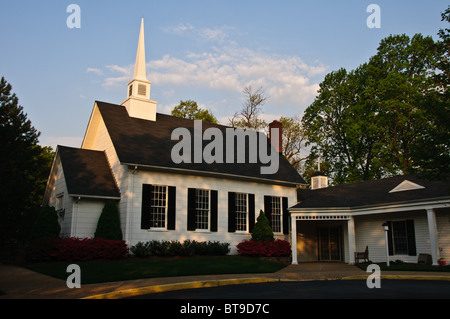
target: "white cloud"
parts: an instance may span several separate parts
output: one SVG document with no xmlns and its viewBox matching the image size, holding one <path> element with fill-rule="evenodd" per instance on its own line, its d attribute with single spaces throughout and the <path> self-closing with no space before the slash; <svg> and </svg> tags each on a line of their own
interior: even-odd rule
<svg viewBox="0 0 450 319">
<path fill-rule="evenodd" d="M 225 47 L 200 54 L 189 54 L 184 60 L 167 55 L 159 60 L 152 61 L 149 65 L 149 76 L 152 82 L 163 85 L 201 87 L 221 91 L 228 91 L 241 92 L 246 85 L 251 85 L 256 88 L 262 86 L 270 98 L 270 103 L 277 105 L 286 104 L 293 106 L 308 103 L 316 95 L 319 85 L 309 79 L 314 75 L 324 73 L 327 68 L 323 65 L 308 65 L 300 57 L 287 57 L 264 54 L 245 48 Z"/>
<path fill-rule="evenodd" d="M 134 67 L 133 63 L 127 66 L 111 65 L 104 66 L 106 70 L 94 69 L 98 70 L 97 74 L 105 76 L 103 80 L 102 85 L 105 89 L 112 90 L 119 88 L 123 88 L 124 83 L 128 83 L 132 78 Z M 93 72 L 95 71 L 90 71 Z"/>
<path fill-rule="evenodd" d="M 198 31 L 198 35 L 202 38 L 209 41 L 215 41 L 213 42 L 223 43 L 229 36 L 228 31 L 233 29 L 233 28 L 226 26 L 222 26 L 224 27 L 214 28 L 207 28 L 199 29 Z"/>
<path fill-rule="evenodd" d="M 187 31 L 194 29 L 194 27 L 189 23 L 183 24 L 185 23 L 181 23 L 175 26 L 171 26 L 162 28 L 164 32 L 169 33 L 180 35 L 186 32 Z"/>
<path fill-rule="evenodd" d="M 262 86 L 269 98 L 268 104 L 277 108 L 286 107 L 300 111 L 306 107 L 315 97 L 319 88 L 316 78 L 327 71 L 327 66 L 317 61 L 308 64 L 298 56 L 286 56 L 274 54 L 262 53 L 245 47 L 241 47 L 229 40 L 228 32 L 232 27 L 225 27 L 197 29 L 192 25 L 187 23 L 171 27 L 164 28 L 165 32 L 180 34 L 200 36 L 211 41 L 215 41 L 217 45 L 204 52 L 192 52 L 182 57 L 175 57 L 169 54 L 147 63 L 148 79 L 160 87 L 163 96 L 167 97 L 177 91 L 184 89 L 207 90 L 209 95 L 214 92 L 221 92 L 217 96 L 217 102 L 208 98 L 208 104 L 223 104 L 219 101 L 231 94 L 235 97 L 240 96 L 244 87 L 249 84 L 256 89 Z M 121 88 L 132 79 L 134 63 L 126 66 L 108 65 L 102 69 L 90 68 L 90 72 L 103 75 L 103 87 L 110 90 Z M 239 107 L 238 103 L 232 107 Z M 227 45 L 222 44 L 226 40 Z M 172 103 L 171 100 L 164 103 Z"/>
<path fill-rule="evenodd" d="M 90 73 L 94 73 L 98 75 L 103 75 L 103 73 L 100 69 L 96 68 L 87 68 L 86 72 Z"/>
<path fill-rule="evenodd" d="M 165 33 L 181 36 L 191 36 L 192 38 L 215 42 L 219 43 L 223 43 L 229 36 L 229 31 L 236 29 L 230 26 L 224 26 L 212 28 L 198 28 L 189 23 L 182 23 L 173 26 L 163 27 L 162 29 Z"/>
</svg>

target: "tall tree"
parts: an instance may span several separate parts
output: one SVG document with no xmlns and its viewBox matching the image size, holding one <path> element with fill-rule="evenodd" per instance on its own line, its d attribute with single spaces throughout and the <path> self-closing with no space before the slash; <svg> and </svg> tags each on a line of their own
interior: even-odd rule
<svg viewBox="0 0 450 319">
<path fill-rule="evenodd" d="M 329 164 L 330 172 L 335 184 L 339 184 L 374 179 L 396 174 L 423 171 L 425 161 L 418 158 L 419 153 L 430 160 L 430 153 L 422 152 L 424 143 L 436 144 L 436 138 L 448 149 L 448 141 L 438 137 L 438 131 L 444 129 L 448 130 L 448 121 L 444 123 L 435 115 L 443 113 L 449 100 L 443 97 L 435 82 L 436 66 L 442 55 L 432 38 L 417 34 L 411 38 L 406 35 L 392 35 L 382 40 L 376 54 L 369 61 L 351 72 L 341 69 L 328 74 L 320 86 L 319 95 L 307 109 L 302 120 L 308 136 L 308 143 L 312 145 L 313 154 L 322 153 Z M 435 94 L 440 95 L 442 103 L 436 103 Z M 442 153 L 442 147 L 433 153 Z M 436 131 L 437 122 L 442 126 Z M 443 118 L 448 120 L 448 113 Z"/>
<path fill-rule="evenodd" d="M 41 147 L 38 143 L 39 132 L 32 126 L 31 122 L 23 111 L 23 107 L 19 105 L 17 96 L 11 92 L 12 88 L 3 76 L 0 81 L 0 144 L 2 148 L 0 155 L 0 194 L 0 251 L 5 254 L 14 252 L 17 247 L 26 240 L 34 220 L 38 208 L 41 203 L 46 180 L 47 180 L 53 156 L 51 149 Z"/>
<path fill-rule="evenodd" d="M 449 108 L 450 94 L 450 30 L 448 27 L 439 30 L 438 35 L 440 39 L 436 44 L 438 57 L 437 62 L 437 71 L 433 77 L 435 87 L 427 92 L 425 99 L 424 108 L 429 115 L 428 124 L 418 138 L 417 142 L 413 147 L 411 152 L 421 170 L 435 178 L 446 179 L 450 178 L 450 112 Z M 442 21 L 450 23 L 450 5 L 442 14 Z"/>
<path fill-rule="evenodd" d="M 309 156 L 304 153 L 306 136 L 299 117 L 295 116 L 296 117 L 282 117 L 278 120 L 282 125 L 282 148 L 283 154 L 286 158 L 297 171 L 300 171 L 301 167 L 301 163 Z"/>
<path fill-rule="evenodd" d="M 239 113 L 235 113 L 233 117 L 229 121 L 230 125 L 234 127 L 244 128 L 248 128 L 256 130 L 264 129 L 268 125 L 265 121 L 260 119 L 259 115 L 260 115 L 262 108 L 268 98 L 263 91 L 262 87 L 254 91 L 250 85 L 244 88 L 243 93 L 245 97 L 245 101 L 242 109 Z"/>
<path fill-rule="evenodd" d="M 378 129 L 379 118 L 373 103 L 369 103 L 363 98 L 368 85 L 367 70 L 367 63 L 352 72 L 348 72 L 342 68 L 326 75 L 324 80 L 320 85 L 319 94 L 315 100 L 306 110 L 302 119 L 307 138 L 307 144 L 312 145 L 311 152 L 314 159 L 320 154 L 328 164 L 330 176 L 335 184 L 371 179 L 381 174 L 380 163 L 377 160 L 381 149 L 380 134 L 384 133 Z"/>
<path fill-rule="evenodd" d="M 429 128 L 431 116 L 425 105 L 431 90 L 435 90 L 434 77 L 436 70 L 436 64 L 439 58 L 436 44 L 432 38 L 416 34 L 411 38 L 406 35 L 389 36 L 381 41 L 377 54 L 370 59 L 370 64 L 372 96 L 368 96 L 379 103 L 377 108 L 383 118 L 383 126 L 387 133 L 386 148 L 386 153 L 391 154 L 393 166 L 390 173 L 410 173 L 420 169 L 413 156 L 412 151 L 419 139 Z"/>
<path fill-rule="evenodd" d="M 190 100 L 185 101 L 180 101 L 179 105 L 175 106 L 171 113 L 171 115 L 183 118 L 195 120 L 200 120 L 211 123 L 216 124 L 218 123 L 217 119 L 207 110 L 201 109 L 197 104 L 197 102 Z"/>
</svg>

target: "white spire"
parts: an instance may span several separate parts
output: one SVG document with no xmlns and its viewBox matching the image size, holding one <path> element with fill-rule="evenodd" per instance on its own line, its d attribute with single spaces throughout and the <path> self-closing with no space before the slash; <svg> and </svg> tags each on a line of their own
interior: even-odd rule
<svg viewBox="0 0 450 319">
<path fill-rule="evenodd" d="M 127 89 L 127 98 L 121 105 L 125 106 L 130 117 L 131 117 L 154 121 L 156 120 L 156 112 L 157 102 L 150 99 L 150 94 L 151 82 L 147 80 L 146 71 L 144 31 L 144 19 L 141 19 L 141 25 L 138 46 L 136 57 L 135 68 L 133 78 L 128 84 Z"/>
<path fill-rule="evenodd" d="M 136 80 L 148 81 L 146 76 L 145 55 L 145 50 L 144 29 L 144 20 L 142 17 L 139 39 L 137 52 L 136 57 L 135 67 L 133 79 Z"/>
</svg>

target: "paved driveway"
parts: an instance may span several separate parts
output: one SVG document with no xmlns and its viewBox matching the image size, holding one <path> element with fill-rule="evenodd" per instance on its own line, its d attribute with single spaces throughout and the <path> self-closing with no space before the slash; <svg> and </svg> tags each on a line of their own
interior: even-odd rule
<svg viewBox="0 0 450 319">
<path fill-rule="evenodd" d="M 450 299 L 450 281 L 424 280 L 381 280 L 381 288 L 367 288 L 366 280 L 337 280 L 329 281 L 323 280 L 321 281 L 285 282 L 265 283 L 227 286 L 210 288 L 193 289 L 160 293 L 137 297 L 135 298 L 154 299 L 185 299 L 189 300 L 200 299 L 224 299 L 239 302 L 238 300 L 255 299 L 260 301 L 263 299 Z"/>
</svg>

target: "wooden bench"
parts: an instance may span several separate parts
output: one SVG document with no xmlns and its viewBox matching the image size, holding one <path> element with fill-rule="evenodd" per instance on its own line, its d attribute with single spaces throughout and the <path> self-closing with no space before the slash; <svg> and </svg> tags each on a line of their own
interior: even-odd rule
<svg viewBox="0 0 450 319">
<path fill-rule="evenodd" d="M 360 259 L 362 259 L 366 262 L 370 261 L 369 260 L 369 255 L 368 246 L 366 246 L 366 248 L 364 252 L 355 252 L 355 263 L 358 263 Z"/>
</svg>

